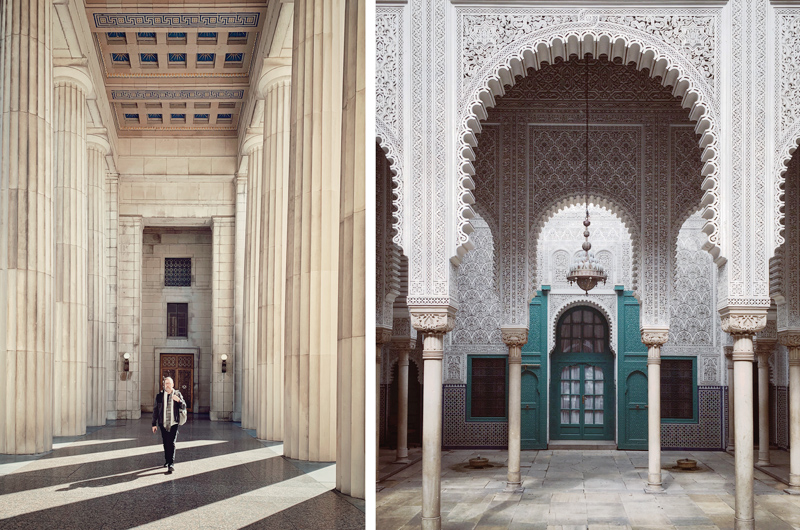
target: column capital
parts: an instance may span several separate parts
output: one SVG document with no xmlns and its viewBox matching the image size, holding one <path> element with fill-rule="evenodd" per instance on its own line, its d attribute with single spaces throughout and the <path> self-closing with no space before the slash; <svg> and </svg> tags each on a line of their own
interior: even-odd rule
<svg viewBox="0 0 800 530">
<path fill-rule="evenodd" d="M 391 328 L 387 328 L 379 326 L 376 329 L 376 343 L 380 345 L 386 344 L 391 341 L 392 336 L 392 332 Z"/>
<path fill-rule="evenodd" d="M 780 344 L 789 348 L 796 348 L 800 347 L 800 330 L 785 330 L 778 332 L 778 340 Z"/>
<path fill-rule="evenodd" d="M 745 335 L 751 337 L 766 327 L 767 323 L 767 307 L 734 307 L 728 306 L 719 310 L 721 318 L 721 327 L 725 332 L 735 336 Z"/>
<path fill-rule="evenodd" d="M 507 345 L 521 347 L 527 343 L 529 331 L 527 327 L 515 326 L 501 326 L 501 334 L 503 342 Z"/>
<path fill-rule="evenodd" d="M 409 311 L 413 327 L 419 331 L 428 334 L 443 334 L 453 330 L 455 323 L 455 316 L 457 309 L 454 305 L 415 305 L 409 307 Z"/>
<path fill-rule="evenodd" d="M 778 340 L 770 339 L 766 339 L 761 337 L 757 337 L 754 343 L 754 347 L 756 354 L 760 357 L 762 356 L 766 359 L 771 355 L 776 344 Z"/>
<path fill-rule="evenodd" d="M 644 328 L 644 327 L 640 329 L 642 343 L 651 348 L 655 347 L 659 348 L 665 344 L 668 341 L 669 327 L 650 327 Z"/>
<path fill-rule="evenodd" d="M 279 83 L 291 84 L 291 58 L 282 58 L 268 57 L 263 60 L 261 71 L 257 86 L 258 93 L 260 98 L 264 98 L 269 89 Z"/>
<path fill-rule="evenodd" d="M 54 59 L 53 78 L 54 85 L 61 83 L 73 84 L 82 90 L 88 99 L 94 96 L 94 86 L 87 65 L 87 61 L 85 58 L 80 60 L 62 60 Z"/>
<path fill-rule="evenodd" d="M 100 151 L 105 156 L 110 155 L 112 150 L 107 135 L 107 130 L 104 128 L 89 128 L 87 131 L 86 143 L 87 141 L 87 149 L 94 149 Z"/>
<path fill-rule="evenodd" d="M 399 336 L 393 335 L 391 338 L 391 347 L 399 352 L 407 352 L 416 348 L 417 344 L 417 339 L 407 336 Z"/>
<path fill-rule="evenodd" d="M 732 345 L 730 346 L 723 346 L 723 351 L 726 358 L 731 359 L 733 354 L 733 347 Z"/>
<path fill-rule="evenodd" d="M 257 148 L 263 148 L 263 143 L 264 139 L 263 134 L 263 130 L 251 127 L 247 129 L 245 139 L 241 147 L 241 153 L 248 156 Z"/>
</svg>

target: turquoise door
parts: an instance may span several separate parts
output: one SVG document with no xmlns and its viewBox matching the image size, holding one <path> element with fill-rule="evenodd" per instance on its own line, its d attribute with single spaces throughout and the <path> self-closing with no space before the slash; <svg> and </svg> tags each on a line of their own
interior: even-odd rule
<svg viewBox="0 0 800 530">
<path fill-rule="evenodd" d="M 608 325 L 603 316 L 593 308 L 582 306 L 570 310 L 562 316 L 557 327 L 556 346 L 552 358 L 550 416 L 552 440 L 614 440 L 614 381 L 613 360 L 608 341 Z"/>
<path fill-rule="evenodd" d="M 521 449 L 532 449 L 537 447 L 541 444 L 539 424 L 540 410 L 539 388 L 538 379 L 533 370 L 525 366 L 522 371 L 521 378 Z"/>
</svg>

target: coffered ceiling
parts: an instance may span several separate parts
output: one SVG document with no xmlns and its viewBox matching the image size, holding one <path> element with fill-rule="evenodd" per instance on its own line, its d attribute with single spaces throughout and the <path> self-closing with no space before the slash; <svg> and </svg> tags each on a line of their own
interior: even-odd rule
<svg viewBox="0 0 800 530">
<path fill-rule="evenodd" d="M 119 136 L 132 136 L 174 134 L 184 131 L 209 135 L 235 136 L 251 86 L 250 78 L 264 48 L 263 39 L 271 39 L 267 0 L 250 0 L 231 2 L 215 1 L 112 2 L 85 0 L 85 10 L 105 85 L 105 90 Z"/>
</svg>

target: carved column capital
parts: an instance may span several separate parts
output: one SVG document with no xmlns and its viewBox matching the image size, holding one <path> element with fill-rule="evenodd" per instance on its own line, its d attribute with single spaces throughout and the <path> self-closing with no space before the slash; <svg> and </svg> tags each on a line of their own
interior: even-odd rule
<svg viewBox="0 0 800 530">
<path fill-rule="evenodd" d="M 520 347 L 526 344 L 528 339 L 528 333 L 529 331 L 527 327 L 507 326 L 501 326 L 501 333 L 502 339 L 507 346 L 516 346 Z"/>
<path fill-rule="evenodd" d="M 789 352 L 789 365 L 800 365 L 800 331 L 796 330 L 786 330 L 778 333 L 780 343 L 788 348 Z"/>
<path fill-rule="evenodd" d="M 721 320 L 721 326 L 724 331 L 734 336 L 752 336 L 766 327 L 767 323 L 767 308 L 744 307 L 733 308 L 727 307 L 720 310 Z"/>
<path fill-rule="evenodd" d="M 725 357 L 729 360 L 732 358 L 733 350 L 733 346 L 724 346 L 723 349 Z"/>
<path fill-rule="evenodd" d="M 391 341 L 392 335 L 392 329 L 379 326 L 376 329 L 376 342 L 379 346 L 387 343 Z"/>
<path fill-rule="evenodd" d="M 669 328 L 641 328 L 641 337 L 642 343 L 649 347 L 647 348 L 656 347 L 661 348 L 668 340 Z"/>
<path fill-rule="evenodd" d="M 765 360 L 772 354 L 774 348 L 777 341 L 770 339 L 766 339 L 759 336 L 755 340 L 754 347 L 756 354 L 760 357 L 764 356 Z"/>
<path fill-rule="evenodd" d="M 427 334 L 443 334 L 453 330 L 455 323 L 455 315 L 457 310 L 454 306 L 450 305 L 424 306 L 420 305 L 418 306 L 410 306 L 409 311 L 411 318 L 412 326 L 417 330 Z"/>
</svg>

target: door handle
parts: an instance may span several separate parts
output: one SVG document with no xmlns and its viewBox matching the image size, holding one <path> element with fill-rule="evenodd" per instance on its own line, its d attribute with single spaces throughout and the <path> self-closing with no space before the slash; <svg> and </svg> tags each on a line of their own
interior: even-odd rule
<svg viewBox="0 0 800 530">
<path fill-rule="evenodd" d="M 529 406 L 527 403 L 525 406 L 525 410 L 529 410 Z"/>
</svg>

